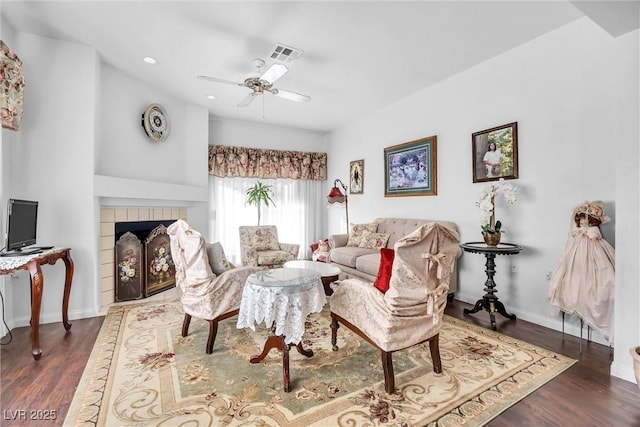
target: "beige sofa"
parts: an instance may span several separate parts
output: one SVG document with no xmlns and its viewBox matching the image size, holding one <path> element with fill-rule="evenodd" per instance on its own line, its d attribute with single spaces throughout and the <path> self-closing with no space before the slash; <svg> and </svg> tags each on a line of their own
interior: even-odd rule
<svg viewBox="0 0 640 427">
<path fill-rule="evenodd" d="M 380 250 L 360 247 L 347 246 L 348 238 L 347 234 L 330 235 L 330 250 L 328 262 L 337 267 L 341 270 L 340 279 L 344 279 L 356 277 L 370 282 L 374 282 L 378 273 L 380 258 Z M 398 240 L 414 231 L 422 225 L 431 222 L 435 222 L 451 228 L 457 232 L 457 227 L 454 223 L 447 221 L 420 219 L 394 218 L 377 218 L 370 223 L 377 223 L 376 233 L 390 234 L 385 248 L 393 249 Z M 449 284 L 449 294 L 451 298 L 457 289 L 457 261 Z"/>
</svg>

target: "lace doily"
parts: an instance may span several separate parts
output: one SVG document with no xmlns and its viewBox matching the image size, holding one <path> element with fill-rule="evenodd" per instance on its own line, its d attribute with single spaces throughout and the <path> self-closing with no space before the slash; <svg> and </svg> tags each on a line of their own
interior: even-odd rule
<svg viewBox="0 0 640 427">
<path fill-rule="evenodd" d="M 284 335 L 286 344 L 296 344 L 300 342 L 304 333 L 305 318 L 311 313 L 321 311 L 326 302 L 326 298 L 319 273 L 309 269 L 298 269 L 281 268 L 261 271 L 250 275 L 244 287 L 237 324 L 237 328 L 243 328 L 248 327 L 255 331 L 255 325 L 264 322 L 267 327 L 275 327 L 275 335 Z"/>
<path fill-rule="evenodd" d="M 20 267 L 28 263 L 32 259 L 43 255 L 49 252 L 55 251 L 57 249 L 50 249 L 42 252 L 30 255 L 18 256 L 10 256 L 0 257 L 0 270 L 5 271 L 18 269 Z"/>
</svg>

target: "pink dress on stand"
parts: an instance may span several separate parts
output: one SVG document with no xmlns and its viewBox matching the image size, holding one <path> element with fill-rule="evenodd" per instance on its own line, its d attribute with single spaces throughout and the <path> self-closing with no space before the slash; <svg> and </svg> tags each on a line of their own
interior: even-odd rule
<svg viewBox="0 0 640 427">
<path fill-rule="evenodd" d="M 549 302 L 563 312 L 577 315 L 589 326 L 602 335 L 608 342 L 613 343 L 614 321 L 615 250 L 602 236 L 599 225 L 610 220 L 605 214 L 601 202 L 586 202 L 574 209 L 572 224 L 567 245 L 550 282 Z"/>
</svg>

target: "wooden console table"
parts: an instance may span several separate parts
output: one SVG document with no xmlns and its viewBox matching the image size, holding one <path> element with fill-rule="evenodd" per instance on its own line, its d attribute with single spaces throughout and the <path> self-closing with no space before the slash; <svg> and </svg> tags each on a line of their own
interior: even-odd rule
<svg viewBox="0 0 640 427">
<path fill-rule="evenodd" d="M 60 259 L 65 263 L 66 272 L 62 308 L 62 319 L 65 330 L 68 331 L 72 326 L 68 319 L 68 307 L 74 267 L 69 248 L 55 248 L 38 254 L 15 257 L 4 257 L 0 258 L 0 275 L 7 275 L 19 270 L 26 270 L 30 273 L 31 287 L 31 327 L 32 355 L 35 360 L 39 360 L 42 353 L 39 342 L 39 325 L 42 296 L 44 281 L 42 273 L 41 266 L 46 264 L 53 265 Z"/>
<path fill-rule="evenodd" d="M 516 320 L 516 315 L 507 312 L 502 302 L 500 302 L 495 294 L 498 291 L 495 289 L 496 285 L 493 279 L 495 272 L 495 259 L 496 255 L 514 255 L 519 253 L 522 248 L 517 245 L 509 243 L 500 243 L 495 247 L 488 246 L 483 242 L 469 242 L 461 245 L 462 249 L 467 252 L 483 254 L 486 258 L 485 271 L 487 277 L 484 290 L 486 294 L 476 302 L 473 309 L 464 309 L 463 314 L 474 314 L 484 308 L 490 315 L 491 327 L 493 331 L 497 329 L 495 318 L 495 311 L 512 320 Z"/>
</svg>

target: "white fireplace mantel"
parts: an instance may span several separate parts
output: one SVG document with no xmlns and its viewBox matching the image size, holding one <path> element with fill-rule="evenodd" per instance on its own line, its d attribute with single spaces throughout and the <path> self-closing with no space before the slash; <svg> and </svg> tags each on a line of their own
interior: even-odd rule
<svg viewBox="0 0 640 427">
<path fill-rule="evenodd" d="M 120 199 L 128 199 L 182 202 L 204 202 L 208 201 L 208 187 L 158 182 L 100 175 L 94 175 L 94 195 L 98 197 L 102 198 L 101 205 L 118 205 Z M 114 200 L 114 203 L 109 203 L 108 200 Z"/>
</svg>

